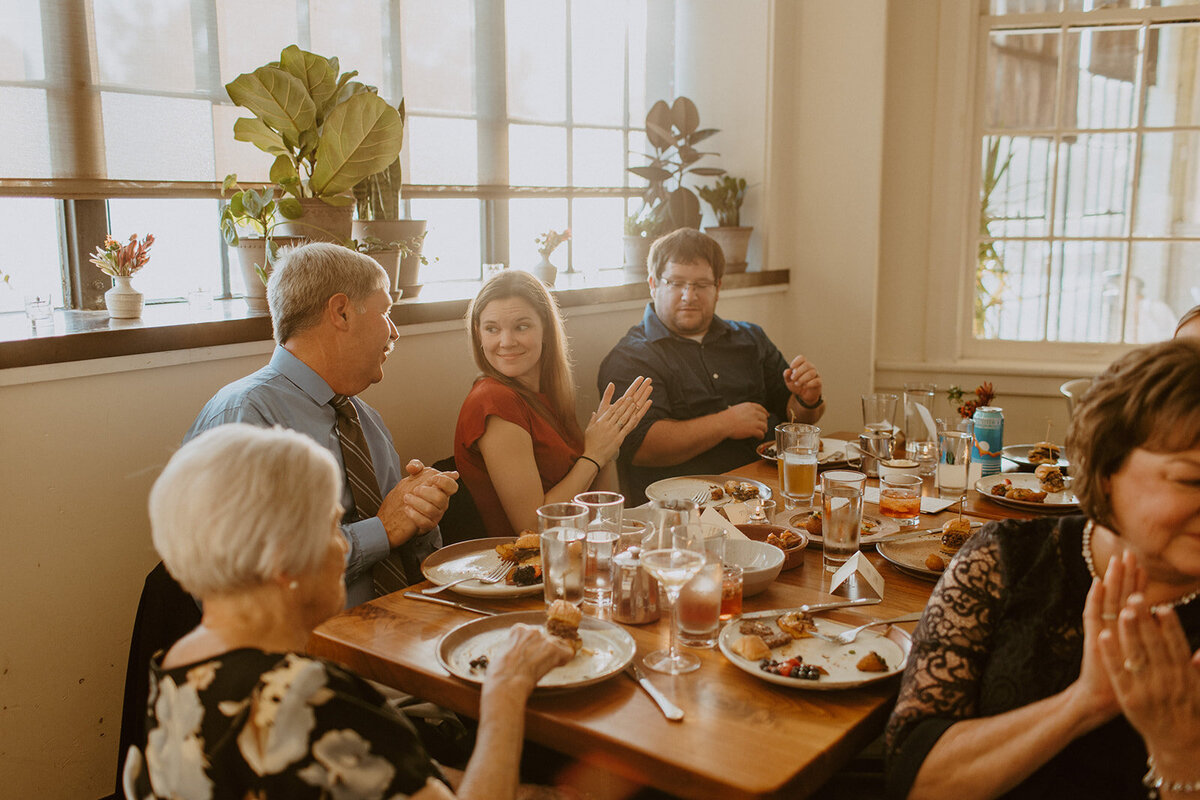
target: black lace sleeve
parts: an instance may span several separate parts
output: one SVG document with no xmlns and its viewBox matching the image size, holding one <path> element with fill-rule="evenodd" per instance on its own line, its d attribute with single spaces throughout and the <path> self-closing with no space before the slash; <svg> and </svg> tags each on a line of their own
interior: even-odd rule
<svg viewBox="0 0 1200 800">
<path fill-rule="evenodd" d="M 951 562 L 939 582 L 914 635 L 913 648 L 902 681 L 898 701 L 886 729 L 889 789 L 898 796 L 906 796 L 919 768 L 937 739 L 955 722 L 978 715 L 980 681 L 989 653 L 997 605 L 1003 586 L 999 542 L 985 530 L 972 538 Z"/>
</svg>

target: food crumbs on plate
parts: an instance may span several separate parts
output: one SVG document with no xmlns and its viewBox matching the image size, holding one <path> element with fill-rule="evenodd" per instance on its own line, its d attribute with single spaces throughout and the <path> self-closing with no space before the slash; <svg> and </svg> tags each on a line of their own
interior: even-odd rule
<svg viewBox="0 0 1200 800">
<path fill-rule="evenodd" d="M 488 656 L 484 654 L 470 661 L 468 665 L 472 672 L 483 671 L 488 667 L 489 661 Z"/>
</svg>

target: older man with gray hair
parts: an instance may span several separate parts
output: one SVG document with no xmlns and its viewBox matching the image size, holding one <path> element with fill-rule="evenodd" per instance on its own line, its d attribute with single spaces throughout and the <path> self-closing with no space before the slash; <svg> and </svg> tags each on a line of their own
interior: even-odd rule
<svg viewBox="0 0 1200 800">
<path fill-rule="evenodd" d="M 389 316 L 392 303 L 386 274 L 374 260 L 344 247 L 319 243 L 305 245 L 286 253 L 276 265 L 267 286 L 276 347 L 267 366 L 220 389 L 202 410 L 185 436 L 184 442 L 215 426 L 233 422 L 285 427 L 308 435 L 337 459 L 344 475 L 342 529 L 350 547 L 346 567 L 347 603 L 350 607 L 418 580 L 420 561 L 442 544 L 438 524 L 457 488 L 456 473 L 442 473 L 413 460 L 402 466 L 389 431 L 378 413 L 355 395 L 383 379 L 383 366 L 399 334 Z"/>
</svg>

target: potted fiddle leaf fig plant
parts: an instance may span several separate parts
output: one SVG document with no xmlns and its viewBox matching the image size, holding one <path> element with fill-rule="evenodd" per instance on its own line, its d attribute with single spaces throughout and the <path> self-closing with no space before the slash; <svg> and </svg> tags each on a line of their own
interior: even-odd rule
<svg viewBox="0 0 1200 800">
<path fill-rule="evenodd" d="M 401 219 L 402 166 L 399 155 L 383 169 L 369 175 L 353 186 L 356 214 L 352 228 L 354 241 L 370 243 L 369 249 L 358 248 L 379 262 L 391 278 L 393 299 L 416 296 L 420 292 L 419 274 L 420 266 L 429 262 L 421 254 L 426 231 L 426 220 Z M 400 121 L 401 147 L 403 143 L 403 128 L 406 117 L 404 100 L 400 101 L 398 109 Z"/>
<path fill-rule="evenodd" d="M 377 88 L 353 80 L 357 71 L 341 73 L 338 59 L 321 56 L 292 45 L 282 51 L 279 60 L 238 76 L 225 87 L 232 101 L 250 111 L 254 116 L 239 118 L 234 125 L 234 139 L 249 142 L 274 157 L 269 178 L 286 195 L 277 201 L 277 211 L 285 220 L 279 224 L 279 233 L 344 244 L 350 243 L 353 200 L 347 193 L 364 178 L 383 169 L 397 159 L 402 143 L 403 122 L 399 111 L 378 96 Z"/>
<path fill-rule="evenodd" d="M 747 267 L 747 252 L 753 228 L 740 226 L 740 210 L 745 198 L 747 187 L 745 179 L 724 175 L 711 186 L 703 186 L 698 189 L 699 195 L 712 209 L 717 221 L 717 226 L 705 228 L 705 232 L 720 245 L 725 256 L 727 272 L 744 272 Z"/>
</svg>

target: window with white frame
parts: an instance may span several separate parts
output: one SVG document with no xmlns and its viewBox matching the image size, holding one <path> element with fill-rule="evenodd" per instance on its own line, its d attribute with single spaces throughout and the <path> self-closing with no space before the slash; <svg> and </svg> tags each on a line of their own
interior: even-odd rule
<svg viewBox="0 0 1200 800">
<path fill-rule="evenodd" d="M 648 58 L 649 47 L 670 47 L 674 10 L 669 0 L 178 0 L 8 0 L 0 6 L 0 95 L 7 109 L 0 122 L 0 234 L 15 245 L 0 270 L 11 278 L 0 286 L 0 311 L 20 310 L 24 293 L 58 285 L 68 307 L 84 282 L 104 276 L 86 264 L 86 254 L 99 243 L 75 235 L 77 217 L 91 215 L 116 237 L 154 232 L 151 266 L 138 276 L 149 301 L 180 299 L 197 287 L 221 297 L 240 295 L 242 286 L 218 232 L 220 178 L 236 172 L 242 184 L 266 181 L 271 156 L 233 138 L 233 122 L 247 113 L 230 102 L 223 86 L 238 75 L 276 59 L 289 44 L 338 59 L 395 106 L 403 96 L 408 114 L 403 156 L 406 213 L 429 221 L 424 253 L 437 261 L 422 280 L 478 280 L 483 261 L 530 267 L 537 262 L 536 235 L 570 227 L 574 238 L 554 256 L 560 268 L 586 272 L 620 265 L 622 225 L 630 200 L 628 165 L 639 162 L 647 97 L 670 96 L 671 76 L 647 66 L 671 61 Z"/>
<path fill-rule="evenodd" d="M 979 216 L 973 223 L 975 274 L 971 325 L 976 340 L 1140 344 L 1170 338 L 1179 315 L 1200 299 L 1200 7 L 1171 0 L 992 0 L 981 4 L 979 108 Z"/>
</svg>

